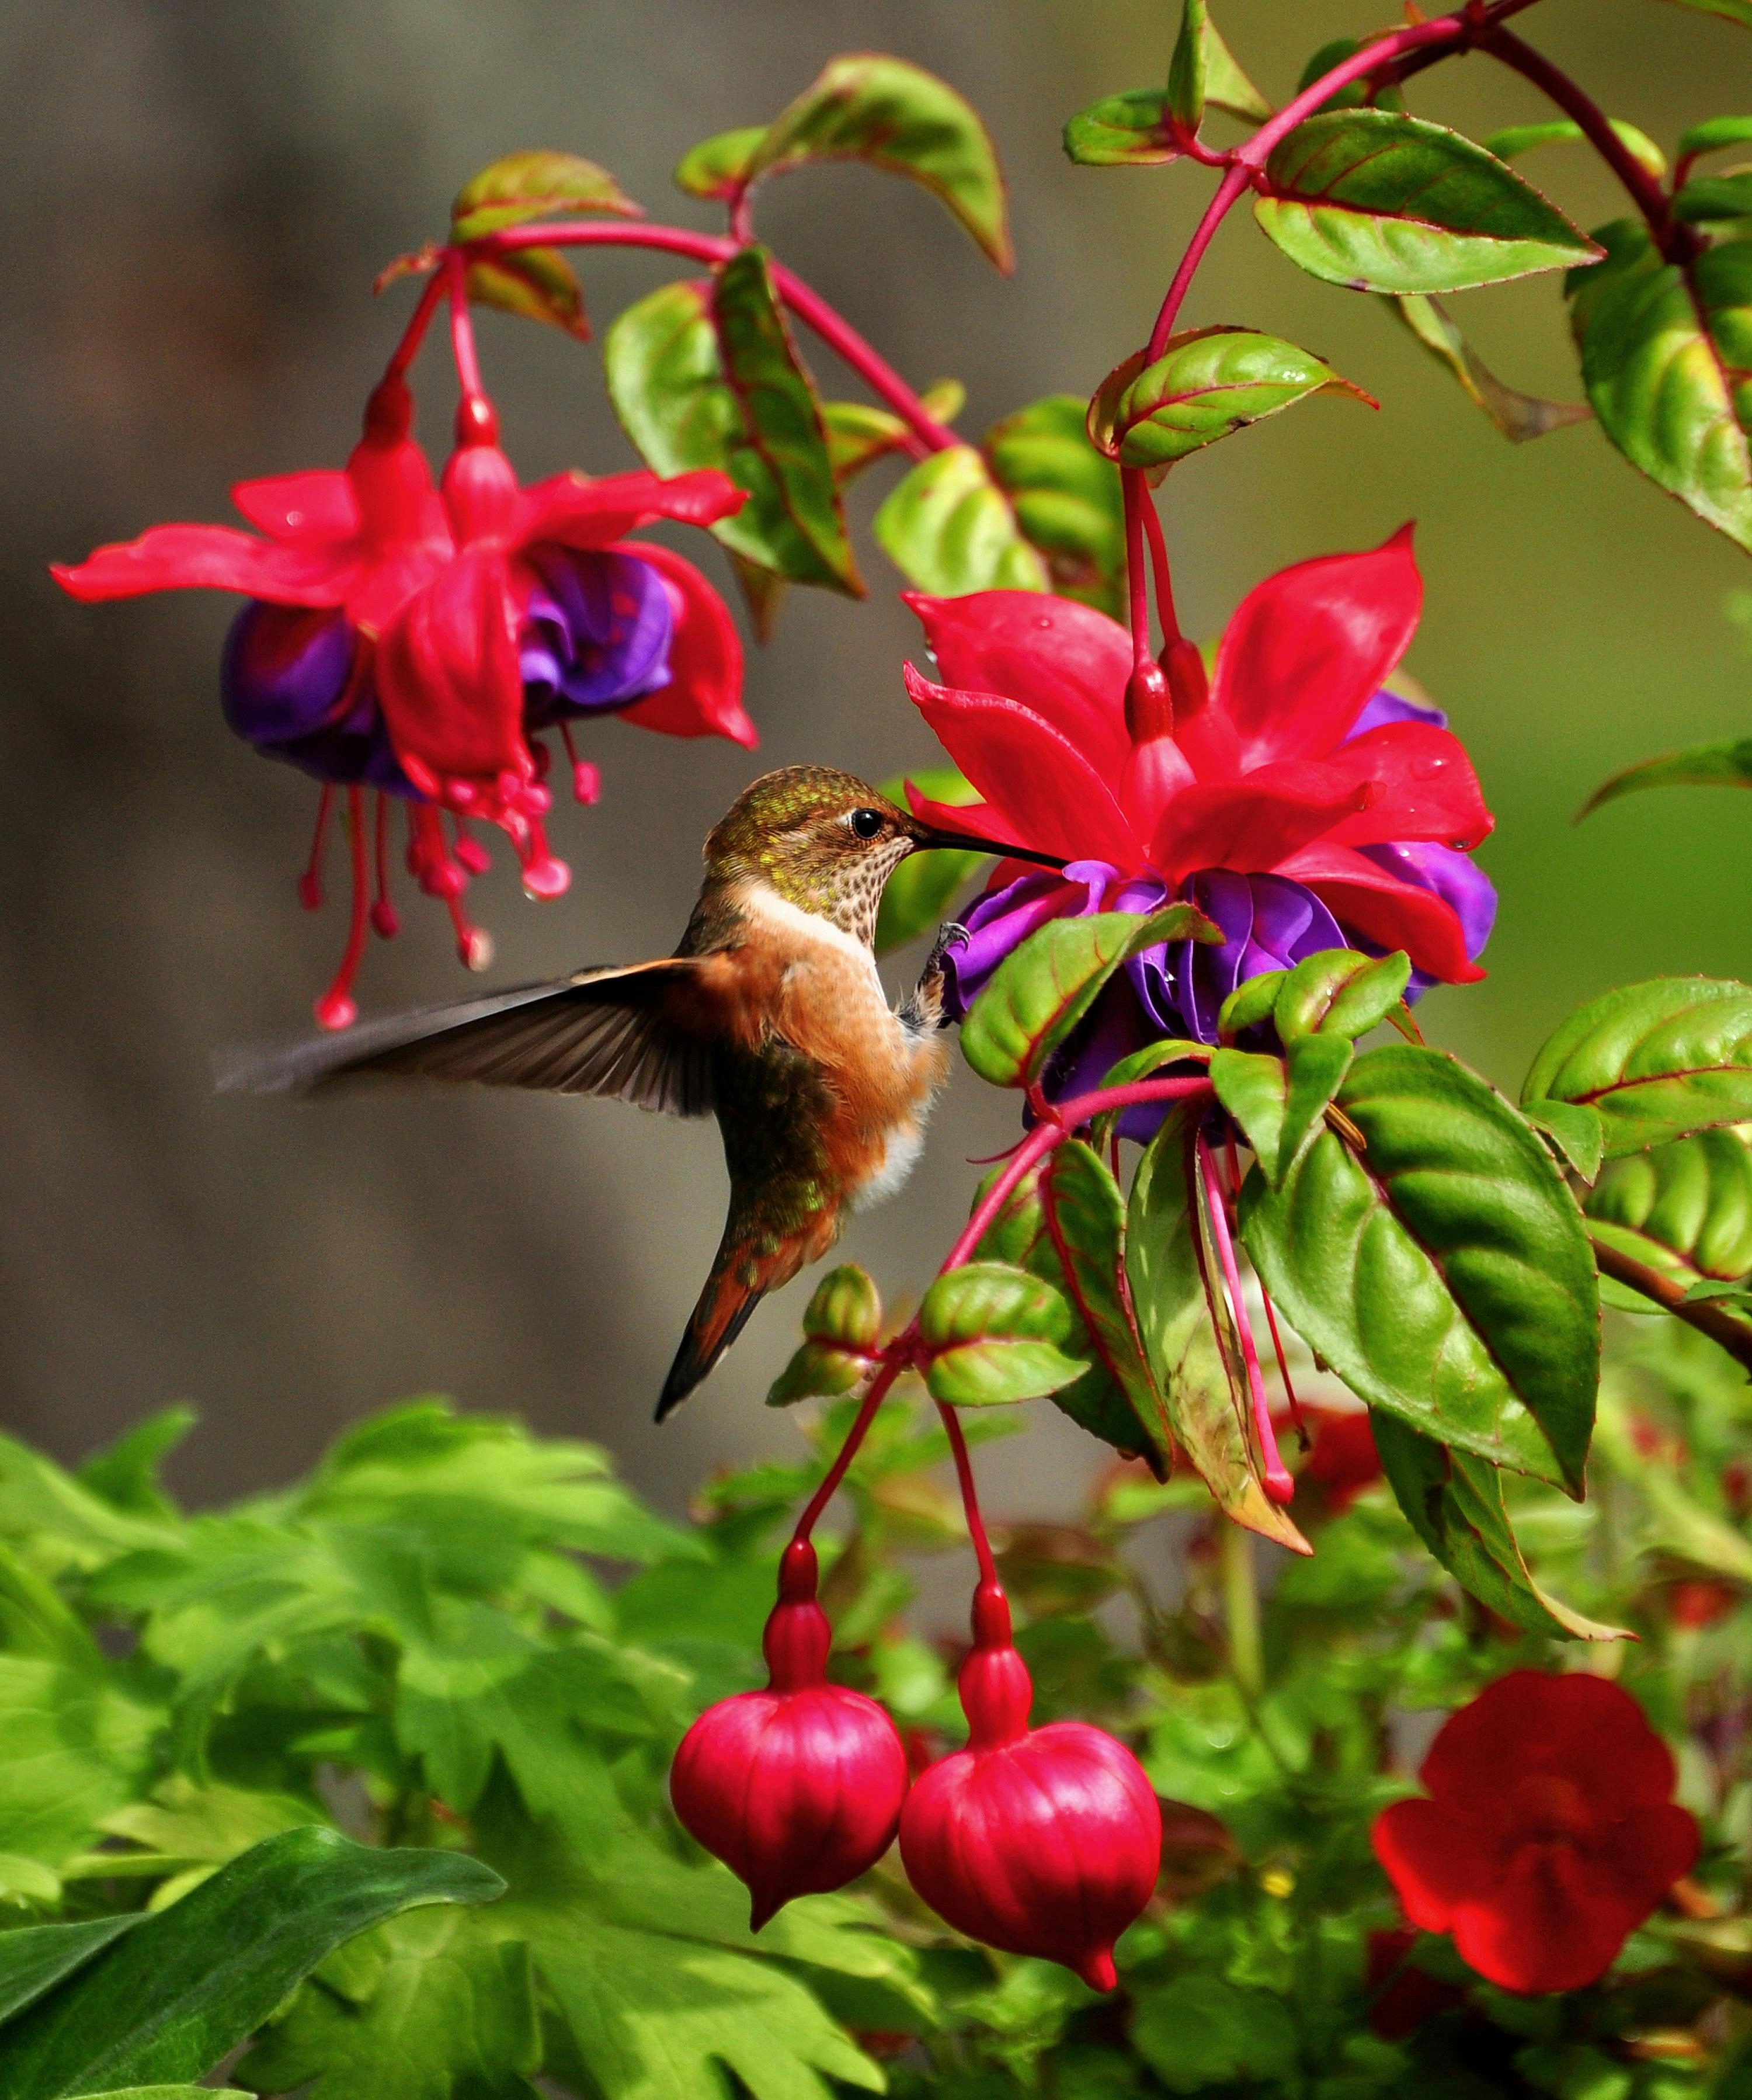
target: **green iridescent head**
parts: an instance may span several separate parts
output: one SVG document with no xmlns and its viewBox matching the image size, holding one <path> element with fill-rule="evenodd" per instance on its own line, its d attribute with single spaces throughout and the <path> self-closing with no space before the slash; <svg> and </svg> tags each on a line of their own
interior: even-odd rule
<svg viewBox="0 0 1752 2100">
<path fill-rule="evenodd" d="M 710 885 L 764 885 L 788 902 L 866 942 L 871 941 L 883 889 L 894 867 L 928 836 L 926 827 L 856 776 L 832 769 L 797 765 L 765 774 L 744 792 L 711 835 L 704 847 Z"/>
</svg>

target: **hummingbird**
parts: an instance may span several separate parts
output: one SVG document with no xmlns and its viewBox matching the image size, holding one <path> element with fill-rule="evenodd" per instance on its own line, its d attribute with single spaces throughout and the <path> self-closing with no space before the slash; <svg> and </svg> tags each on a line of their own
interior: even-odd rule
<svg viewBox="0 0 1752 2100">
<path fill-rule="evenodd" d="M 745 790 L 705 841 L 706 878 L 680 943 L 669 958 L 577 970 L 566 977 L 396 1017 L 266 1054 L 244 1053 L 220 1078 L 223 1089 L 304 1094 L 376 1079 L 425 1079 L 611 1097 L 682 1116 L 716 1115 L 730 1184 L 728 1217 L 716 1255 L 655 1408 L 659 1423 L 710 1374 L 741 1332 L 759 1301 L 833 1248 L 847 1215 L 897 1191 L 919 1154 L 928 1110 L 946 1075 L 944 955 L 962 929 L 944 926 L 912 992 L 891 1009 L 877 972 L 873 938 L 887 880 L 909 854 L 933 848 L 971 848 L 1059 868 L 1060 858 L 927 824 L 851 774 L 795 765 L 765 774 Z"/>
</svg>

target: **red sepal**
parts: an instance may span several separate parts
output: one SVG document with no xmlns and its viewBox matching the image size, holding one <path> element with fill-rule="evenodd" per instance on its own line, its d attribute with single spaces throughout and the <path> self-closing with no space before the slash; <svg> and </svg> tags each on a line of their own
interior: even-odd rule
<svg viewBox="0 0 1752 2100">
<path fill-rule="evenodd" d="M 693 565 L 667 548 L 645 541 L 627 541 L 619 548 L 657 570 L 669 592 L 676 617 L 670 647 L 671 683 L 622 710 L 622 718 L 652 730 L 685 738 L 718 734 L 749 749 L 758 744 L 758 732 L 742 705 L 744 661 L 741 637 L 721 597 Z"/>
</svg>

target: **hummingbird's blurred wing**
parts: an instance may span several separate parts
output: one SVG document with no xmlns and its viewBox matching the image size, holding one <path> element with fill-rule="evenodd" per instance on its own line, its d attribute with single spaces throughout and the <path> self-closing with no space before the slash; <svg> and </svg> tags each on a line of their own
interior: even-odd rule
<svg viewBox="0 0 1752 2100">
<path fill-rule="evenodd" d="M 628 966 L 580 971 L 568 977 L 392 1017 L 278 1049 L 235 1052 L 219 1061 L 220 1090 L 303 1093 L 381 1078 L 409 1078 L 615 1097 L 653 1110 L 691 1116 L 710 1113 L 716 1105 L 710 1042 L 685 1026 L 696 981 L 712 967 L 711 958 L 676 957 Z"/>
</svg>

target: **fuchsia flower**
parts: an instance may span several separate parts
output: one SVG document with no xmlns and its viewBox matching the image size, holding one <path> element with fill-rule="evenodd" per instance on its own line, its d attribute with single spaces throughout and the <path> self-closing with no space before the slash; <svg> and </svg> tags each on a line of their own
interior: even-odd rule
<svg viewBox="0 0 1752 2100">
<path fill-rule="evenodd" d="M 316 1010 L 324 1026 L 346 1026 L 366 923 L 367 857 L 361 789 L 400 799 L 409 809 L 409 866 L 422 888 L 450 904 L 464 962 L 482 968 L 491 947 L 461 914 L 466 879 L 489 864 L 466 823 L 473 816 L 501 825 L 513 841 L 531 895 L 559 895 L 570 877 L 545 843 L 548 755 L 538 734 L 557 727 L 570 757 L 578 800 L 596 799 L 596 771 L 571 750 L 571 721 L 607 712 L 671 735 L 757 741 L 741 703 L 742 646 L 724 602 L 692 566 L 667 549 L 625 536 L 658 517 L 707 526 L 739 508 L 744 496 L 721 474 L 559 475 L 523 490 L 496 442 L 496 419 L 483 396 L 465 400 L 441 490 L 412 435 L 412 401 L 404 380 L 392 373 L 371 395 L 363 435 L 343 472 L 310 471 L 238 485 L 233 500 L 261 536 L 221 526 L 166 525 L 52 572 L 71 595 L 90 602 L 174 588 L 216 588 L 247 595 L 224 651 L 221 690 L 227 722 L 249 742 L 324 782 L 316 852 L 300 891 L 308 906 L 320 902 L 319 858 L 334 790 L 348 789 L 355 893 L 352 933 L 340 973 Z M 397 921 L 388 900 L 385 808 L 380 799 L 376 826 L 376 931 L 393 934 Z M 440 825 L 443 809 L 455 823 L 454 855 Z"/>
<path fill-rule="evenodd" d="M 1671 1754 L 1629 1693 L 1597 1676 L 1516 1670 L 1499 1679 L 1443 1724 L 1419 1775 L 1430 1798 L 1394 1803 L 1376 1820 L 1373 1844 L 1411 1923 L 1431 1932 L 1452 1932 L 1459 1952 L 1481 1976 L 1509 1991 L 1537 1994 L 1581 1988 L 1606 1974 L 1630 1933 L 1646 1919 L 1696 1860 L 1699 1832 L 1689 1811 L 1671 1802 L 1675 1772 Z"/>
<path fill-rule="evenodd" d="M 1465 855 L 1492 827 L 1472 765 L 1441 714 L 1386 689 L 1416 627 L 1422 593 L 1407 528 L 1371 553 L 1309 560 L 1266 580 L 1245 598 L 1224 633 L 1208 688 L 1194 651 L 1179 651 L 1178 697 L 1144 721 L 1127 721 L 1133 648 L 1127 630 L 1101 613 L 1063 598 L 996 590 L 949 600 L 912 595 L 945 684 L 907 672 L 908 689 L 947 751 L 984 800 L 954 817 L 993 837 L 1067 856 L 1063 876 L 1024 873 L 1005 864 L 967 919 L 971 940 L 951 957 L 962 1011 L 1003 955 L 1045 919 L 1104 909 L 1149 910 L 1177 896 L 1191 898 L 1224 932 L 1222 945 L 1156 951 L 1127 966 L 1125 999 L 1104 999 L 1092 1026 L 1107 1064 L 1147 1040 L 1175 1033 L 1214 1040 L 1216 1011 L 1238 982 L 1333 946 L 1408 951 L 1415 986 L 1472 981 L 1494 913 L 1494 893 Z M 948 819 L 915 793 L 914 809 Z"/>
<path fill-rule="evenodd" d="M 672 1762 L 670 1792 L 676 1815 L 691 1834 L 741 1877 L 751 1891 L 751 1929 L 757 1930 L 793 1896 L 836 1890 L 871 1868 L 893 1842 L 909 1778 L 906 1755 L 894 1723 L 883 1708 L 860 1693 L 827 1683 L 824 1670 L 832 1635 L 817 1597 L 817 1555 L 808 1542 L 793 1542 L 781 1563 L 779 1599 L 764 1630 L 764 1648 L 770 1673 L 768 1689 L 737 1695 L 707 1709 L 689 1729 Z"/>
<path fill-rule="evenodd" d="M 1161 1811 L 1148 1779 L 1129 1751 L 1115 1738 L 1084 1723 L 1064 1722 L 1028 1730 L 1032 1687 L 1026 1666 L 1011 1643 L 1009 1605 L 998 1583 L 987 1579 L 975 1591 L 973 1648 L 961 1670 L 957 1687 L 971 1730 L 968 1746 L 931 1766 L 915 1784 L 900 1814 L 901 1857 L 915 1890 L 952 1926 L 993 1947 L 1063 1962 L 1097 1991 L 1116 1988 L 1113 1943 L 1142 1911 L 1156 1886 L 1161 1853 Z"/>
</svg>

